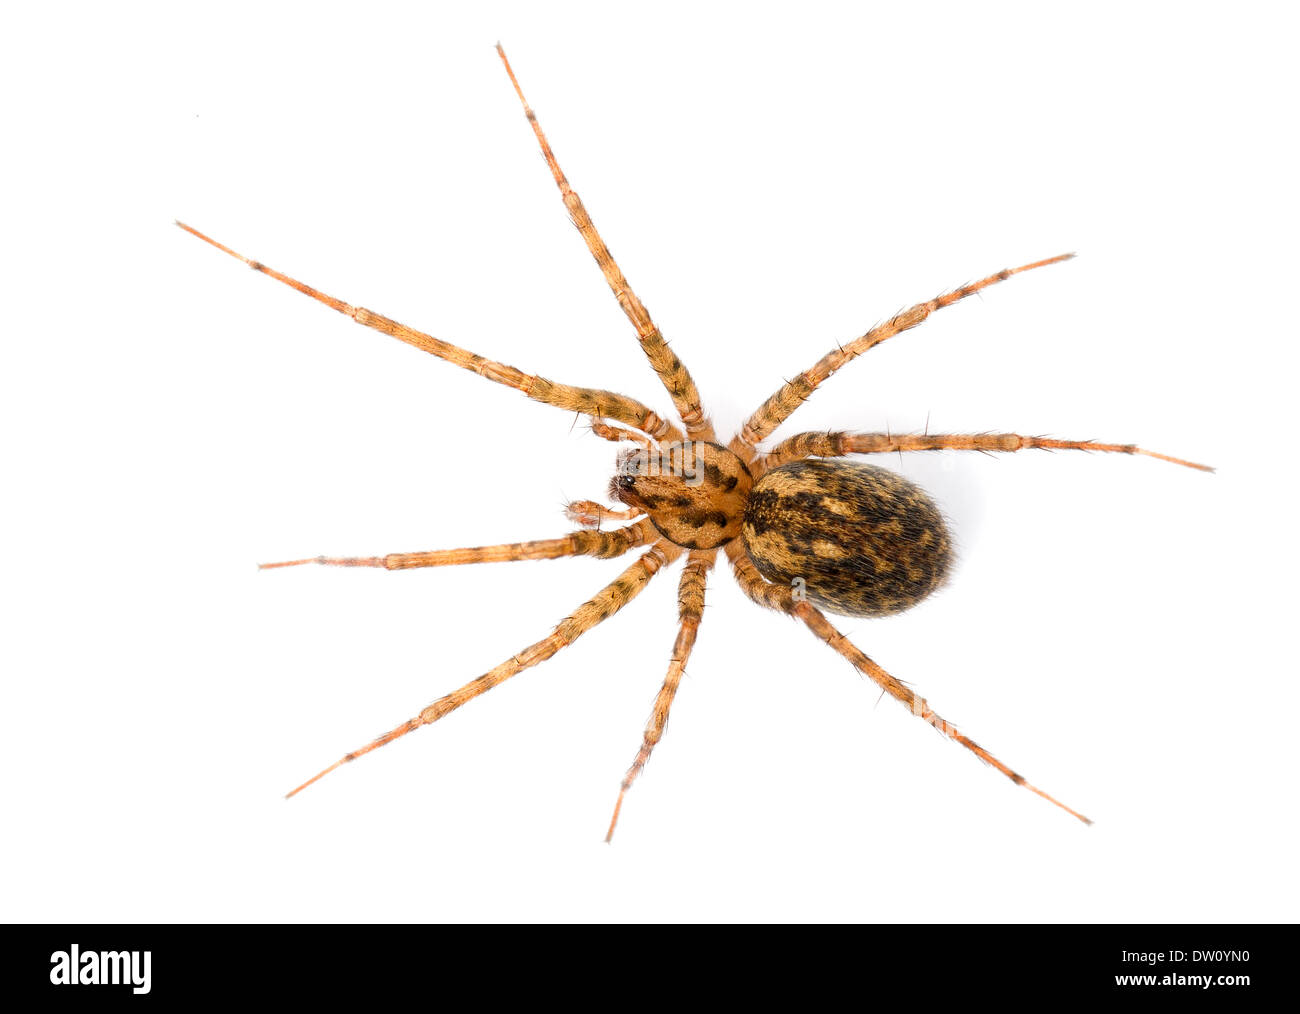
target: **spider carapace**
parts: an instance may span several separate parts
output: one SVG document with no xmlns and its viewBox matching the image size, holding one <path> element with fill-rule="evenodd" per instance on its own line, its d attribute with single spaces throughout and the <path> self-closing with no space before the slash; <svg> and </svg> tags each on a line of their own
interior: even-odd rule
<svg viewBox="0 0 1300 1014">
<path fill-rule="evenodd" d="M 177 225 L 213 246 L 355 320 L 538 401 L 589 417 L 594 434 L 623 446 L 609 493 L 625 510 L 583 500 L 568 505 L 567 514 L 581 529 L 556 538 L 483 547 L 393 554 L 381 557 L 322 557 L 263 565 L 269 568 L 311 563 L 401 569 L 588 555 L 608 559 L 645 547 L 634 563 L 559 623 L 551 634 L 430 705 L 385 735 L 344 757 L 288 794 L 292 796 L 337 767 L 443 716 L 523 670 L 543 662 L 631 602 L 666 565 L 687 557 L 679 583 L 679 624 L 666 673 L 638 752 L 621 785 L 605 840 L 613 835 L 625 794 L 662 736 L 701 621 L 707 578 L 721 550 L 744 593 L 758 604 L 794 617 L 919 718 L 1010 778 L 1086 823 L 1089 819 L 1034 786 L 962 733 L 834 628 L 822 610 L 850 616 L 883 616 L 910 608 L 944 582 L 951 558 L 950 540 L 942 516 L 925 491 L 890 471 L 850 459 L 856 455 L 943 449 L 1012 452 L 1028 448 L 1076 449 L 1146 455 L 1207 472 L 1209 467 L 1125 444 L 1061 440 L 1012 434 L 895 434 L 839 432 L 801 432 L 760 452 L 759 446 L 833 373 L 877 344 L 919 324 L 934 312 L 1011 276 L 1068 259 L 1066 254 L 1006 269 L 911 307 L 830 352 L 771 395 L 725 445 L 719 442 L 689 372 L 668 344 L 623 275 L 562 171 L 501 47 L 496 47 L 571 217 L 634 329 L 645 354 L 672 399 L 679 425 L 627 395 L 557 383 L 480 356 L 368 310 L 345 303 L 226 247 L 187 225 Z"/>
</svg>

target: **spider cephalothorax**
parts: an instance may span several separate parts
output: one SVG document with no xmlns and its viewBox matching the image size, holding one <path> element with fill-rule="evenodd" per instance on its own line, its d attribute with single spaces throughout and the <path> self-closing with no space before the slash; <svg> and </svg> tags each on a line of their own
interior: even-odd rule
<svg viewBox="0 0 1300 1014">
<path fill-rule="evenodd" d="M 684 549 L 713 549 L 738 536 L 753 481 L 751 473 L 744 460 L 726 448 L 708 441 L 682 441 L 658 446 L 651 444 L 621 453 L 618 460 L 618 473 L 609 486 L 610 497 L 648 515 L 657 532 Z"/>
<path fill-rule="evenodd" d="M 679 627 L 666 674 L 636 756 L 624 779 L 606 839 L 612 835 L 625 794 L 664 732 L 670 709 L 700 627 L 707 579 L 721 549 L 742 589 L 754 602 L 794 617 L 919 718 L 1020 784 L 1084 821 L 1088 819 L 1033 786 L 934 712 L 927 701 L 882 668 L 833 627 L 818 607 L 850 616 L 880 616 L 908 609 L 943 583 L 950 565 L 950 538 L 940 513 L 922 489 L 885 469 L 840 459 L 859 454 L 949 449 L 1012 452 L 1027 448 L 1078 449 L 1148 455 L 1208 472 L 1207 467 L 1133 446 L 1004 434 L 923 434 L 816 432 L 795 434 L 763 453 L 757 449 L 827 377 L 878 343 L 919 324 L 935 311 L 1016 274 L 1068 259 L 1068 254 L 1001 271 L 905 310 L 831 352 L 769 396 L 725 447 L 718 443 L 692 378 L 631 289 L 560 167 L 499 46 L 503 62 L 576 227 L 638 335 L 639 342 L 674 404 L 681 428 L 628 396 L 553 382 L 489 359 L 365 309 L 347 304 L 227 248 L 187 225 L 182 228 L 255 268 L 365 325 L 547 404 L 587 416 L 597 436 L 632 446 L 621 455 L 609 495 L 628 506 L 623 512 L 586 500 L 568 505 L 567 515 L 587 529 L 555 538 L 491 546 L 356 558 L 320 557 L 265 566 L 316 563 L 401 569 L 588 555 L 606 559 L 648 546 L 634 563 L 562 621 L 551 634 L 438 700 L 369 745 L 346 755 L 288 795 L 293 795 L 340 765 L 442 717 L 514 675 L 546 660 L 634 599 L 661 569 L 687 554 L 679 586 Z M 605 529 L 608 521 L 627 521 L 626 526 Z"/>
</svg>

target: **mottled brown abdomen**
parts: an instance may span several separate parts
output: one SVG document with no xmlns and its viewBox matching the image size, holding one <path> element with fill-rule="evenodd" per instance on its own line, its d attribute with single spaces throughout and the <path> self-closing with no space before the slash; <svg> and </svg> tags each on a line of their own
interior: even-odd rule
<svg viewBox="0 0 1300 1014">
<path fill-rule="evenodd" d="M 771 581 L 792 586 L 811 601 L 835 613 L 853 616 L 880 616 L 900 612 L 918 603 L 945 581 L 951 560 L 951 547 L 946 525 L 935 504 L 921 488 L 886 469 L 854 462 L 809 460 L 783 465 L 763 475 L 753 488 L 745 512 L 741 533 L 746 550 L 761 574 Z"/>
</svg>

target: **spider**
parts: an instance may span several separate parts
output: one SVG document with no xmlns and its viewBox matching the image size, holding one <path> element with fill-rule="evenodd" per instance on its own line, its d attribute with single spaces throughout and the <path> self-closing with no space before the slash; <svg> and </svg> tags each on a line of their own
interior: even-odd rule
<svg viewBox="0 0 1300 1014">
<path fill-rule="evenodd" d="M 927 701 L 869 657 L 831 624 L 825 612 L 855 617 L 883 617 L 911 608 L 946 581 L 953 551 L 943 517 L 924 490 L 888 470 L 850 459 L 857 455 L 945 449 L 1012 452 L 1028 448 L 1074 449 L 1144 455 L 1207 472 L 1211 467 L 1123 444 L 1051 439 L 1010 433 L 897 435 L 888 433 L 804 432 L 761 452 L 760 445 L 832 374 L 879 343 L 920 324 L 934 312 L 1018 274 L 1068 260 L 1070 253 L 1003 270 L 909 308 L 831 351 L 768 397 L 725 445 L 719 441 L 690 373 L 666 341 L 625 278 L 562 170 L 500 44 L 496 48 L 570 216 L 632 326 L 647 358 L 672 399 L 678 422 L 661 417 L 641 402 L 622 394 L 562 384 L 495 362 L 361 307 L 353 306 L 236 252 L 186 224 L 175 224 L 212 246 L 360 323 L 546 404 L 589 417 L 593 433 L 622 447 L 608 492 L 622 510 L 583 500 L 567 505 L 566 514 L 580 529 L 557 538 L 489 546 L 365 557 L 320 557 L 261 565 L 267 569 L 309 564 L 400 569 L 581 556 L 612 558 L 645 548 L 633 564 L 559 623 L 551 634 L 423 709 L 414 717 L 334 763 L 288 793 L 290 798 L 338 767 L 439 719 L 519 673 L 545 661 L 633 601 L 659 572 L 685 555 L 678 593 L 679 623 L 670 661 L 638 751 L 621 784 L 605 840 L 611 841 L 626 794 L 662 736 L 699 629 L 708 577 L 721 551 L 742 591 L 757 604 L 795 618 L 916 716 L 1011 779 L 1087 824 L 1088 818 L 1041 790 L 938 715 Z"/>
</svg>

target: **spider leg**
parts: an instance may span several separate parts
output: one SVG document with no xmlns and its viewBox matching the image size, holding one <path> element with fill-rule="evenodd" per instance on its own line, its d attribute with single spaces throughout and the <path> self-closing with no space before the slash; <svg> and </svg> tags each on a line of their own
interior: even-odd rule
<svg viewBox="0 0 1300 1014">
<path fill-rule="evenodd" d="M 358 323 L 388 335 L 490 380 L 518 390 L 534 400 L 595 418 L 608 417 L 651 434 L 657 439 L 681 440 L 681 432 L 635 399 L 611 392 L 559 384 L 544 378 L 526 374 L 515 368 L 477 355 L 457 346 L 406 326 L 367 309 L 350 305 L 237 252 L 178 220 L 180 228 L 259 271 L 349 317 Z"/>
<path fill-rule="evenodd" d="M 380 557 L 318 557 L 259 565 L 259 569 L 272 569 L 309 564 L 354 567 L 370 567 L 394 570 L 498 562 L 553 559 L 574 556 L 592 556 L 604 559 L 619 556 L 634 548 L 645 544 L 655 536 L 655 531 L 648 519 L 628 527 L 607 532 L 576 532 L 554 539 L 480 547 L 410 553 L 390 554 Z"/>
<path fill-rule="evenodd" d="M 497 49 L 572 219 L 623 310 L 636 329 L 640 343 L 651 365 L 668 391 L 690 437 L 705 440 L 715 439 L 712 424 L 702 411 L 698 390 L 688 370 L 667 344 L 645 308 L 631 288 L 597 230 L 577 193 L 573 191 L 558 163 L 534 112 L 528 104 L 502 47 L 498 44 Z"/>
<path fill-rule="evenodd" d="M 733 540 L 725 547 L 735 575 L 743 591 L 756 603 L 791 615 L 801 620 L 817 636 L 844 657 L 856 668 L 911 711 L 945 736 L 960 744 L 1013 781 L 1057 806 L 1086 824 L 1092 824 L 1091 820 L 1029 783 L 1025 779 L 934 712 L 925 699 L 918 696 L 906 685 L 891 675 L 853 644 L 828 621 L 823 613 L 805 600 L 797 600 L 789 587 L 768 582 L 759 573 L 737 540 Z"/>
<path fill-rule="evenodd" d="M 903 311 L 854 340 L 830 352 L 809 369 L 787 382 L 754 412 L 731 443 L 730 448 L 748 461 L 753 459 L 756 445 L 768 436 L 806 400 L 820 384 L 845 365 L 874 346 L 903 331 L 918 325 L 934 312 L 1016 274 L 1070 259 L 1075 254 L 1064 254 L 1011 269 L 1006 269 Z"/>
<path fill-rule="evenodd" d="M 612 838 L 626 793 L 648 760 L 652 751 L 663 735 L 673 701 L 695 642 L 701 620 L 708 574 L 715 562 L 717 550 L 691 550 L 680 581 L 678 597 L 680 625 L 666 677 L 654 703 L 651 716 L 644 733 L 641 747 L 623 780 L 605 840 L 607 844 Z"/>
<path fill-rule="evenodd" d="M 1144 455 L 1198 470 L 1213 472 L 1212 467 L 1144 449 L 1131 444 L 1104 444 L 1094 440 L 1070 441 L 1014 434 L 947 434 L 899 435 L 883 433 L 809 432 L 795 435 L 776 445 L 772 451 L 755 462 L 755 476 L 786 463 L 810 457 L 838 457 L 852 454 L 953 449 L 992 452 L 1013 452 L 1029 448 L 1082 450 Z"/>
<path fill-rule="evenodd" d="M 684 550 L 665 540 L 659 540 L 622 574 L 560 622 L 553 633 L 451 693 L 435 701 L 413 718 L 363 747 L 348 754 L 287 794 L 288 799 L 342 765 L 391 742 L 424 725 L 429 725 L 513 676 L 548 659 L 575 641 L 586 632 L 616 613 L 638 595 L 661 568 L 676 559 Z"/>
</svg>

